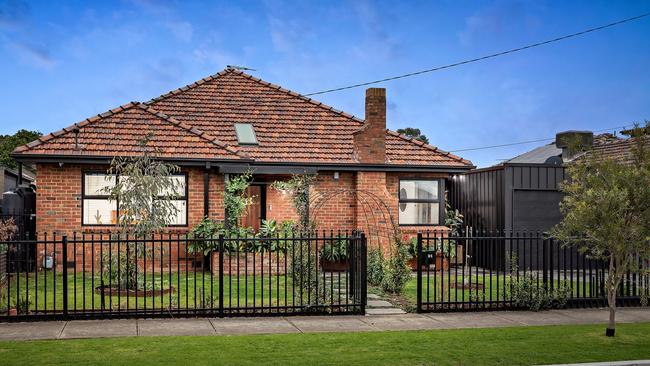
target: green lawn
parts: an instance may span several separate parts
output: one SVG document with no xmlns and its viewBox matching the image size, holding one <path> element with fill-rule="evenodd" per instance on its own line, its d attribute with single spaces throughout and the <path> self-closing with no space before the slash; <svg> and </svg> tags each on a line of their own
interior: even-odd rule
<svg viewBox="0 0 650 366">
<path fill-rule="evenodd" d="M 157 337 L 119 338 L 83 340 L 23 341 L 0 342 L 0 365 L 139 365 L 185 364 L 200 365 L 330 365 L 334 364 L 347 365 L 523 365 L 644 359 L 650 358 L 650 323 L 620 325 L 614 338 L 605 338 L 603 325 L 501 328 L 396 332 L 307 334 L 265 335 L 255 336 Z"/>
<path fill-rule="evenodd" d="M 177 273 L 173 272 L 170 279 L 168 272 L 162 275 L 149 273 L 146 279 L 148 286 L 156 289 L 173 287 L 174 291 L 170 295 L 141 297 L 111 296 L 105 293 L 105 309 L 120 309 L 135 308 L 137 302 L 137 308 L 195 308 L 210 307 L 211 302 L 217 308 L 219 296 L 219 279 L 216 275 L 211 277 L 209 272 L 183 272 Z M 224 307 L 252 307 L 286 305 L 299 305 L 301 301 L 300 297 L 293 298 L 294 292 L 291 276 L 270 276 L 265 273 L 263 277 L 258 274 L 254 276 L 224 276 Z M 10 304 L 14 304 L 17 297 L 16 290 L 20 292 L 20 298 L 25 298 L 28 291 L 31 311 L 61 309 L 63 305 L 63 277 L 60 272 L 55 275 L 51 273 L 39 272 L 37 277 L 32 272 L 26 280 L 24 273 L 20 277 L 20 282 L 16 285 L 16 276 L 12 278 L 9 289 Z M 101 277 L 96 273 L 93 279 L 91 272 L 72 274 L 68 275 L 69 308 L 86 309 L 102 309 L 102 295 L 93 289 L 101 284 Z M 332 297 L 335 303 L 339 302 L 339 293 L 329 288 L 337 289 L 340 281 L 341 287 L 345 288 L 346 281 L 345 274 L 335 273 L 332 278 L 327 275 L 328 295 Z M 2 305 L 7 306 L 6 294 L 7 286 L 3 290 Z M 345 304 L 345 293 L 342 293 L 340 301 Z M 302 302 L 307 303 L 306 293 Z"/>
</svg>

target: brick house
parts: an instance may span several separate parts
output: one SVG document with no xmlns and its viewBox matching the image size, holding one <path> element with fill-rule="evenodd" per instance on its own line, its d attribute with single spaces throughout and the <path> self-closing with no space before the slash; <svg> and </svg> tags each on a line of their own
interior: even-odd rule
<svg viewBox="0 0 650 366">
<path fill-rule="evenodd" d="M 226 70 L 143 103 L 129 103 L 47 135 L 15 150 L 13 156 L 22 163 L 35 165 L 37 173 L 37 232 L 61 233 L 105 231 L 114 225 L 119 206 L 99 193 L 100 188 L 111 181 L 105 179 L 106 171 L 112 157 L 139 154 L 138 140 L 152 133 L 151 144 L 160 150 L 160 157 L 181 166 L 182 172 L 177 178 L 185 187 L 185 195 L 174 202 L 180 210 L 169 229 L 176 231 L 187 231 L 205 216 L 224 221 L 224 183 L 231 175 L 251 170 L 255 178 L 248 191 L 254 200 L 242 224 L 258 228 L 262 219 L 297 220 L 289 195 L 271 188 L 270 183 L 298 173 L 317 174 L 317 179 L 310 192 L 311 213 L 320 229 L 374 229 L 396 225 L 404 232 L 414 233 L 419 229 L 430 229 L 444 224 L 445 182 L 450 176 L 473 168 L 470 161 L 386 129 L 386 89 L 373 88 L 366 90 L 366 121 L 234 69 Z"/>
</svg>

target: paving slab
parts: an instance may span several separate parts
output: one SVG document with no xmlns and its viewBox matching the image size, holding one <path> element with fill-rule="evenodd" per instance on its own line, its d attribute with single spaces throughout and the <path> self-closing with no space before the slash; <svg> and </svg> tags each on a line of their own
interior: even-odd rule
<svg viewBox="0 0 650 366">
<path fill-rule="evenodd" d="M 524 325 L 545 325 L 566 324 L 570 324 L 573 319 L 562 312 L 538 311 L 540 312 L 526 311 L 504 311 L 493 314 L 496 316 L 510 320 L 516 323 L 520 323 Z"/>
<path fill-rule="evenodd" d="M 438 329 L 448 327 L 447 325 L 424 315 L 416 314 L 406 314 L 402 315 L 367 316 L 361 320 L 376 329 L 384 331 L 389 330 L 415 330 Z"/>
<path fill-rule="evenodd" d="M 320 316 L 302 316 L 298 317 L 293 317 L 288 320 L 302 332 L 359 332 L 376 330 L 362 320 L 363 316 L 342 316 L 338 317 Z"/>
<path fill-rule="evenodd" d="M 51 322 L 35 322 L 13 323 L 0 323 L 0 339 L 5 340 L 47 339 L 56 339 L 61 333 L 66 323 L 65 321 L 53 321 Z"/>
<path fill-rule="evenodd" d="M 367 294 L 367 299 L 370 300 L 378 300 L 382 298 L 378 295 L 374 294 Z"/>
<path fill-rule="evenodd" d="M 489 312 L 477 312 L 473 313 L 450 313 L 428 314 L 425 315 L 436 321 L 441 322 L 447 325 L 447 328 L 469 328 L 492 327 L 497 327 L 518 326 L 523 325 L 522 323 L 501 317 Z"/>
<path fill-rule="evenodd" d="M 394 305 L 389 302 L 384 300 L 368 300 L 367 303 L 367 308 L 387 307 L 390 308 Z"/>
<path fill-rule="evenodd" d="M 233 335 L 256 334 L 270 334 L 293 333 L 298 333 L 301 331 L 295 327 L 285 318 L 217 318 L 213 319 L 209 319 L 217 335 Z"/>
<path fill-rule="evenodd" d="M 114 337 L 137 336 L 137 321 L 129 319 L 130 320 L 93 320 L 71 321 L 67 323 L 61 334 L 60 338 L 64 339 L 77 338 L 91 338 Z"/>
<path fill-rule="evenodd" d="M 405 314 L 407 313 L 403 310 L 398 308 L 366 308 L 366 315 L 390 315 Z"/>
<path fill-rule="evenodd" d="M 630 360 L 628 361 L 618 361 L 600 362 L 572 364 L 563 364 L 545 365 L 548 366 L 650 366 L 650 360 Z"/>
<path fill-rule="evenodd" d="M 199 336 L 208 335 L 215 335 L 216 333 L 209 319 L 146 319 L 144 320 L 138 320 L 138 335 L 143 336 L 172 336 L 195 335 Z"/>
</svg>

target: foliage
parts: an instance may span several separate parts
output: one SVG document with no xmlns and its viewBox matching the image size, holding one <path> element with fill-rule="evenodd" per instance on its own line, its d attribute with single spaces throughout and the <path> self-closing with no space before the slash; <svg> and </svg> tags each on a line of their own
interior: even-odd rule
<svg viewBox="0 0 650 366">
<path fill-rule="evenodd" d="M 276 181 L 271 185 L 275 189 L 288 192 L 292 197 L 292 202 L 299 218 L 299 224 L 303 230 L 308 230 L 310 227 L 309 210 L 309 188 L 316 179 L 315 175 L 305 174 L 300 174 L 296 175 L 293 175 L 291 179 L 287 181 Z"/>
<path fill-rule="evenodd" d="M 0 165 L 15 169 L 18 165 L 16 161 L 10 156 L 14 149 L 37 139 L 43 135 L 37 131 L 29 131 L 22 128 L 13 135 L 0 135 Z"/>
<path fill-rule="evenodd" d="M 5 220 L 0 219 L 0 241 L 8 241 L 13 239 L 18 232 L 18 227 L 15 222 L 13 218 L 9 218 Z M 0 252 L 5 252 L 7 249 L 7 244 L 3 242 L 0 246 Z"/>
<path fill-rule="evenodd" d="M 568 164 L 567 171 L 568 178 L 562 185 L 562 190 L 565 194 L 560 207 L 564 217 L 562 221 L 552 229 L 552 234 L 567 245 L 575 246 L 583 253 L 592 258 L 608 262 L 608 275 L 606 279 L 610 316 L 607 335 L 614 335 L 617 290 L 627 271 L 639 272 L 638 261 L 645 264 L 650 258 L 650 201 L 650 154 L 647 137 L 640 136 L 635 138 L 635 145 L 632 151 L 632 162 L 628 164 L 617 161 L 592 151 Z"/>
<path fill-rule="evenodd" d="M 407 263 L 408 259 L 409 259 L 408 246 L 400 243 L 398 243 L 395 253 L 384 262 L 383 277 L 381 282 L 381 286 L 384 291 L 398 294 L 402 292 L 407 283 L 411 277 L 411 270 Z"/>
<path fill-rule="evenodd" d="M 193 227 L 190 232 L 193 239 L 189 242 L 188 249 L 189 253 L 201 253 L 204 255 L 208 255 L 209 253 L 218 249 L 218 240 L 205 240 L 207 239 L 218 238 L 219 235 L 225 234 L 225 230 L 223 222 L 210 219 L 208 217 L 204 217 L 201 222 Z"/>
<path fill-rule="evenodd" d="M 30 311 L 31 301 L 26 298 L 22 297 L 16 299 L 13 306 L 16 310 L 17 315 L 24 315 L 29 314 Z"/>
<path fill-rule="evenodd" d="M 384 276 L 384 262 L 385 260 L 382 251 L 378 248 L 373 248 L 368 251 L 367 268 L 367 281 L 370 285 L 375 286 L 380 286 L 383 280 Z"/>
<path fill-rule="evenodd" d="M 251 171 L 242 174 L 230 176 L 225 185 L 224 204 L 228 222 L 235 224 L 229 226 L 239 226 L 239 222 L 246 207 L 252 203 L 252 197 L 246 197 L 246 189 L 250 186 L 252 175 Z"/>
<path fill-rule="evenodd" d="M 107 173 L 118 176 L 114 185 L 106 187 L 102 190 L 120 204 L 118 226 L 121 233 L 132 233 L 137 237 L 147 237 L 169 225 L 171 218 L 176 215 L 178 210 L 171 200 L 179 196 L 180 184 L 171 176 L 181 170 L 178 166 L 166 163 L 156 158 L 158 151 L 148 146 L 153 136 L 150 132 L 144 139 L 138 142 L 143 154 L 133 157 L 118 157 L 114 158 Z"/>
<path fill-rule="evenodd" d="M 430 143 L 426 135 L 422 134 L 420 129 L 416 128 L 407 127 L 403 129 L 398 129 L 397 132 L 406 136 L 410 138 L 413 138 L 426 144 Z"/>
<path fill-rule="evenodd" d="M 101 268 L 102 280 L 105 286 L 111 285 L 116 287 L 118 286 L 123 289 L 134 289 L 139 288 L 139 280 L 142 279 L 138 274 L 143 272 L 137 270 L 137 265 L 133 251 L 134 246 L 130 245 L 126 245 L 126 251 L 118 250 L 111 253 L 103 253 L 101 257 Z"/>
<path fill-rule="evenodd" d="M 322 259 L 332 262 L 339 262 L 344 261 L 348 259 L 348 247 L 349 241 L 346 239 L 333 239 L 326 242 L 320 250 L 320 255 Z"/>
</svg>

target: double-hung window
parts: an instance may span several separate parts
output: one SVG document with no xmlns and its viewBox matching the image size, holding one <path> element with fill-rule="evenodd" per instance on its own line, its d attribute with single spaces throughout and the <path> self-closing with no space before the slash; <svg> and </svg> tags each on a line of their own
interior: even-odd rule
<svg viewBox="0 0 650 366">
<path fill-rule="evenodd" d="M 114 175 L 103 173 L 83 173 L 82 206 L 82 225 L 116 225 L 118 220 L 120 207 L 118 201 L 110 199 L 109 195 L 105 190 L 115 185 L 117 179 L 129 179 L 125 177 L 118 177 Z M 176 207 L 176 214 L 169 219 L 168 225 L 173 226 L 183 226 L 187 225 L 187 188 L 186 175 L 172 175 L 177 195 L 170 197 L 173 192 L 161 192 L 159 197 L 170 199 L 172 204 Z"/>
<path fill-rule="evenodd" d="M 399 183 L 399 202 L 398 217 L 400 225 L 444 225 L 444 180 L 401 179 Z"/>
</svg>

